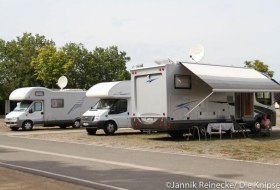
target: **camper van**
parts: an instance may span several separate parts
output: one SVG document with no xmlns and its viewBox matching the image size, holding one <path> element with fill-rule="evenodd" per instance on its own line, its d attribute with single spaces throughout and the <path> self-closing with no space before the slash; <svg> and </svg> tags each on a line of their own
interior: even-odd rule
<svg viewBox="0 0 280 190">
<path fill-rule="evenodd" d="M 11 101 L 16 101 L 17 105 L 13 111 L 6 115 L 5 120 L 6 126 L 13 130 L 17 130 L 21 128 L 26 131 L 31 130 L 35 124 L 46 126 L 58 126 L 62 128 L 65 128 L 70 125 L 74 128 L 80 128 L 80 119 L 83 112 L 90 108 L 90 105 L 93 105 L 99 100 L 94 98 L 90 99 L 86 97 L 86 91 L 73 89 L 56 90 L 52 90 L 42 87 L 27 87 L 25 88 L 20 88 L 15 90 L 10 94 L 9 99 Z"/>
<path fill-rule="evenodd" d="M 147 130 L 166 131 L 173 137 L 180 137 L 189 129 L 194 126 L 198 126 L 201 131 L 205 131 L 206 127 L 209 123 L 216 123 L 231 122 L 231 116 L 246 123 L 251 129 L 255 126 L 259 125 L 258 120 L 262 114 L 268 114 L 273 124 L 275 125 L 276 119 L 274 107 L 274 100 L 272 92 L 280 92 L 280 86 L 266 76 L 253 69 L 249 68 L 215 65 L 179 62 L 175 64 L 158 65 L 150 67 L 136 68 L 131 70 L 131 85 L 133 86 L 131 94 L 131 101 L 132 105 L 131 118 L 132 128 L 140 130 Z"/>
<path fill-rule="evenodd" d="M 87 133 L 90 135 L 94 135 L 98 129 L 103 129 L 106 134 L 109 135 L 115 134 L 113 133 L 120 128 L 126 128 L 131 127 L 129 115 L 130 111 L 130 81 L 119 81 L 117 82 L 104 82 L 97 84 L 92 87 L 86 92 L 86 96 L 90 98 L 100 98 L 96 105 L 89 110 L 83 114 L 81 122 L 82 126 L 86 127 Z"/>
</svg>

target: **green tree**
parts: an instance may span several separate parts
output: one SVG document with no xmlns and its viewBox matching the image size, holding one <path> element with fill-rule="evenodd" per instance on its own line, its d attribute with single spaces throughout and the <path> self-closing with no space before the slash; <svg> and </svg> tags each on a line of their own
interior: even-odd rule
<svg viewBox="0 0 280 190">
<path fill-rule="evenodd" d="M 25 33 L 20 37 L 18 37 L 14 40 L 8 41 L 0 40 L 0 76 L 1 80 L 0 98 L 3 99 L 7 99 L 10 93 L 15 89 L 20 87 L 31 86 L 37 86 L 41 84 L 37 81 L 34 75 L 34 71 L 30 64 L 33 58 L 37 57 L 39 49 L 47 45 L 54 45 L 54 42 L 52 40 L 48 40 L 43 36 L 37 34 L 33 35 L 30 33 Z"/>
<path fill-rule="evenodd" d="M 93 81 L 91 80 L 93 73 L 91 57 L 89 52 L 82 44 L 68 43 L 66 45 L 62 47 L 63 52 L 64 51 L 67 58 L 68 59 L 72 61 L 72 65 L 68 68 L 68 70 L 65 75 L 68 77 L 68 83 L 67 87 L 70 88 L 85 88 L 85 89 L 90 87 L 89 83 Z"/>
<path fill-rule="evenodd" d="M 253 68 L 258 71 L 264 73 L 268 74 L 271 77 L 273 77 L 274 73 L 274 71 L 270 71 L 269 68 L 270 67 L 259 60 L 255 60 L 253 61 L 245 61 L 245 67 Z"/>
<path fill-rule="evenodd" d="M 126 56 L 126 52 L 120 51 L 119 51 L 117 46 L 113 46 L 106 48 L 106 49 L 98 47 L 92 52 L 93 61 L 96 65 L 96 70 L 95 77 L 97 82 L 111 81 L 126 80 L 130 79 L 130 75 L 128 71 L 126 69 L 126 64 L 130 59 L 131 58 Z"/>
<path fill-rule="evenodd" d="M 50 87 L 54 88 L 57 81 L 60 76 L 65 75 L 65 74 L 72 65 L 73 64 L 72 60 L 68 59 L 64 51 L 62 50 L 57 50 L 56 47 L 52 46 L 47 46 L 45 47 L 40 49 L 37 57 L 33 59 L 32 63 L 35 73 L 36 78 L 41 81 L 45 87 Z"/>
</svg>

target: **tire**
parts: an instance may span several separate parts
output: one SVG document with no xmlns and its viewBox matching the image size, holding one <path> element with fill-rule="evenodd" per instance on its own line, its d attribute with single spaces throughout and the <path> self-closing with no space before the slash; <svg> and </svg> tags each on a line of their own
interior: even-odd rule
<svg viewBox="0 0 280 190">
<path fill-rule="evenodd" d="M 183 131 L 169 131 L 168 134 L 174 139 L 182 139 L 185 132 Z"/>
<path fill-rule="evenodd" d="M 116 126 L 115 122 L 111 121 L 109 121 L 105 124 L 104 129 L 104 131 L 106 135 L 113 135 L 117 129 L 117 124 Z"/>
<path fill-rule="evenodd" d="M 81 127 L 80 120 L 76 119 L 78 120 L 75 120 L 72 126 L 74 128 L 80 128 Z"/>
<path fill-rule="evenodd" d="M 95 135 L 97 130 L 97 129 L 86 128 L 87 134 L 90 135 Z"/>
<path fill-rule="evenodd" d="M 19 127 L 11 127 L 9 128 L 13 131 L 18 131 Z"/>
<path fill-rule="evenodd" d="M 255 122 L 253 128 L 252 126 L 252 131 L 255 133 L 259 132 L 261 129 L 261 124 L 259 122 Z"/>
<path fill-rule="evenodd" d="M 22 125 L 22 130 L 25 131 L 31 131 L 33 127 L 33 122 L 28 120 L 26 121 L 24 121 Z"/>
</svg>

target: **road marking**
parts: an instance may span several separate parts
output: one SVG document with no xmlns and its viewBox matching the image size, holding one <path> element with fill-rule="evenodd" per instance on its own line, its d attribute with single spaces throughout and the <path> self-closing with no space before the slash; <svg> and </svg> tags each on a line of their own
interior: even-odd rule
<svg viewBox="0 0 280 190">
<path fill-rule="evenodd" d="M 243 181 L 239 180 L 223 179 L 225 178 L 216 177 L 208 175 L 198 175 L 191 173 L 179 171 L 175 171 L 159 168 L 146 166 L 128 163 L 122 162 L 112 161 L 100 159 L 85 157 L 76 156 L 72 155 L 56 153 L 52 152 L 30 149 L 18 147 L 8 146 L 4 145 L 0 145 L 0 148 L 3 148 L 15 150 L 30 152 L 40 154 L 55 156 L 59 157 L 75 159 L 80 160 L 102 163 L 114 165 L 131 168 L 142 170 L 152 171 L 169 173 L 170 174 L 181 175 L 192 176 L 190 177 L 209 179 L 209 180 L 224 181 L 235 183 L 239 183 L 241 182 L 245 184 L 251 184 L 251 182 Z"/>
<path fill-rule="evenodd" d="M 16 165 L 6 163 L 2 162 L 0 162 L 0 166 L 4 166 L 15 169 L 19 169 L 32 172 L 46 174 L 46 175 L 58 177 L 75 181 L 89 184 L 97 186 L 102 187 L 108 188 L 114 190 L 127 190 L 127 189 L 115 186 L 104 184 L 87 180 L 82 179 L 74 177 L 64 175 L 55 173 L 32 168 Z"/>
<path fill-rule="evenodd" d="M 93 146 L 110 148 L 115 149 L 120 149 L 138 151 L 147 152 L 158 153 L 174 155 L 188 156 L 193 157 L 207 158 L 209 159 L 224 160 L 238 162 L 242 162 L 256 164 L 267 165 L 276 166 L 280 166 L 280 164 L 274 163 L 268 163 L 257 161 L 245 160 L 241 160 L 230 158 L 220 158 L 216 156 L 212 155 L 207 155 L 203 154 L 201 155 L 197 154 L 183 153 L 179 153 L 171 152 L 156 150 L 149 150 L 141 148 L 137 148 L 119 147 L 114 147 L 111 145 L 102 145 L 94 143 L 90 143 L 72 142 L 60 140 L 56 140 L 42 139 L 32 137 L 24 136 L 16 136 L 8 135 L 9 137 L 14 138 L 19 138 L 44 141 L 56 142 L 72 144 L 77 144 L 82 145 Z"/>
</svg>

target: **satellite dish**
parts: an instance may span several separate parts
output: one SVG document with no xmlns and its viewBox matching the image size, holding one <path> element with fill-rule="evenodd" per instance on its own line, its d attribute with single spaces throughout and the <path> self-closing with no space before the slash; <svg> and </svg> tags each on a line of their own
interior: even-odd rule
<svg viewBox="0 0 280 190">
<path fill-rule="evenodd" d="M 204 49 L 203 45 L 199 44 L 195 44 L 197 45 L 192 46 L 189 52 L 189 55 L 191 62 L 195 62 L 196 63 L 200 61 L 201 61 L 201 60 L 204 56 Z"/>
<path fill-rule="evenodd" d="M 63 76 L 61 76 L 58 80 L 57 84 L 60 88 L 61 90 L 66 87 L 66 86 L 68 82 L 68 81 L 67 77 Z"/>
</svg>

